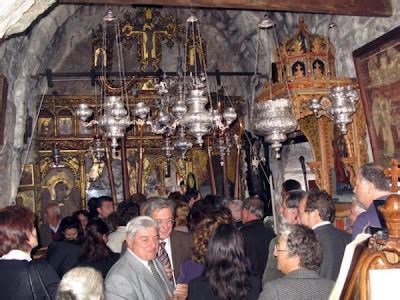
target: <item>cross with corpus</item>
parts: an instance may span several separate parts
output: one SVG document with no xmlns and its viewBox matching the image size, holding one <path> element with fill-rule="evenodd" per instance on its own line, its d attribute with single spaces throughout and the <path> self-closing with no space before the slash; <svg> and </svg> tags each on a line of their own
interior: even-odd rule
<svg viewBox="0 0 400 300">
<path fill-rule="evenodd" d="M 161 40 L 167 40 L 167 46 L 172 47 L 173 45 L 173 39 L 177 33 L 177 24 L 173 23 L 171 18 L 167 17 L 163 18 L 159 17 L 159 13 L 155 13 L 152 8 L 143 8 L 142 12 L 143 16 L 143 24 L 133 23 L 128 19 L 122 26 L 122 37 L 127 40 L 134 39 L 137 41 L 138 47 L 138 56 L 140 63 L 140 71 L 156 71 L 160 68 L 160 64 L 162 53 Z"/>
</svg>

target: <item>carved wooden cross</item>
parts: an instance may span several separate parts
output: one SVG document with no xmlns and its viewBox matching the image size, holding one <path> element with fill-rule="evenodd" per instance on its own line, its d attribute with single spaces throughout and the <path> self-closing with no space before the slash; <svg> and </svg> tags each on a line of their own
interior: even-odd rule
<svg viewBox="0 0 400 300">
<path fill-rule="evenodd" d="M 130 40 L 133 39 L 138 43 L 138 56 L 140 64 L 140 71 L 155 71 L 159 69 L 162 55 L 161 50 L 162 52 L 161 40 L 167 40 L 167 46 L 172 47 L 174 43 L 173 40 L 177 33 L 177 24 L 173 22 L 171 16 L 161 17 L 158 11 L 154 12 L 153 8 L 143 8 L 142 12 L 143 16 L 143 20 L 139 20 L 139 22 L 132 22 L 127 16 L 127 20 L 122 24 L 122 37 L 129 42 L 125 43 L 130 47 L 131 43 Z"/>
<path fill-rule="evenodd" d="M 387 177 L 391 177 L 391 192 L 397 192 L 398 190 L 398 182 L 400 174 L 400 170 L 399 166 L 398 161 L 397 159 L 392 159 L 391 162 L 391 167 L 386 169 L 385 170 L 385 174 Z"/>
</svg>

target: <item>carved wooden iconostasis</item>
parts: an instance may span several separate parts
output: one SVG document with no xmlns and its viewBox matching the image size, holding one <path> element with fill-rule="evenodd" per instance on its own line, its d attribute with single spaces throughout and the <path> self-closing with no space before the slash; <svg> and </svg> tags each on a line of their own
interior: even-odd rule
<svg viewBox="0 0 400 300">
<path fill-rule="evenodd" d="M 107 166 L 104 161 L 98 161 L 89 150 L 93 143 L 94 130 L 86 128 L 76 116 L 72 113 L 82 101 L 95 108 L 96 102 L 95 97 L 79 96 L 46 96 L 38 119 L 37 138 L 38 156 L 35 175 L 39 179 L 35 186 L 38 197 L 37 211 L 42 213 L 42 208 L 50 201 L 58 201 L 66 215 L 71 212 L 86 206 L 85 200 L 103 195 L 110 195 L 109 179 L 107 173 Z M 167 161 L 160 147 L 162 143 L 162 137 L 145 130 L 143 138 L 143 146 L 144 150 L 142 191 L 148 196 L 165 195 L 172 191 L 178 190 L 180 181 L 185 180 L 189 172 L 194 173 L 198 186 L 209 177 L 207 169 L 207 148 L 194 148 L 187 153 L 185 161 L 179 156 L 173 156 L 170 165 L 170 171 L 167 177 Z M 126 142 L 130 195 L 137 192 L 138 155 L 140 146 L 140 138 L 137 132 L 137 127 L 128 129 Z M 121 155 L 118 150 L 113 157 L 112 166 L 118 201 L 122 201 Z M 147 90 L 129 98 L 129 107 L 140 101 L 154 102 L 157 98 L 157 94 Z M 234 183 L 234 174 L 236 155 L 236 151 L 232 151 L 228 160 L 228 180 Z M 56 142 L 62 158 L 59 166 L 54 165 L 52 150 Z M 233 98 L 238 103 L 240 98 Z M 238 125 L 233 130 L 237 130 Z"/>
<path fill-rule="evenodd" d="M 89 127 L 74 114 L 80 103 L 85 103 L 96 112 L 100 112 L 101 98 L 98 92 L 96 96 L 72 95 L 46 95 L 41 106 L 36 131 L 36 145 L 37 157 L 34 167 L 34 196 L 39 223 L 43 220 L 43 209 L 48 202 L 56 201 L 62 209 L 63 217 L 86 206 L 86 201 L 92 197 L 111 195 L 107 161 L 97 159 L 91 150 L 94 144 L 94 136 L 103 134 L 100 127 Z M 210 177 L 207 168 L 208 156 L 207 147 L 215 142 L 212 135 L 205 137 L 205 144 L 202 148 L 194 147 L 187 152 L 185 160 L 176 153 L 168 163 L 161 147 L 163 143 L 163 136 L 152 132 L 148 127 L 144 127 L 142 144 L 138 126 L 131 126 L 127 128 L 125 144 L 130 196 L 138 191 L 139 152 L 143 148 L 142 192 L 149 196 L 167 196 L 169 192 L 179 190 L 179 183 L 190 173 L 194 173 L 198 187 Z M 138 44 L 137 58 L 141 72 L 153 72 L 159 69 L 162 58 L 162 41 L 169 47 L 183 38 L 178 34 L 183 32 L 179 22 L 169 14 L 164 15 L 152 8 L 141 8 L 135 16 L 126 15 L 121 25 L 121 33 L 125 47 L 129 50 L 134 41 Z M 127 77 L 125 90 L 128 94 L 126 105 L 131 114 L 135 104 L 143 102 L 150 106 L 152 113 L 159 109 L 160 96 L 155 88 L 156 76 L 141 76 Z M 92 66 L 95 73 L 104 68 L 111 73 L 116 65 L 113 53 L 113 38 L 109 39 L 106 50 L 102 44 L 103 28 L 100 24 L 92 33 L 93 48 L 87 51 L 92 51 Z M 121 149 L 114 152 L 109 151 L 118 203 L 124 199 L 123 172 Z M 205 41 L 200 54 L 197 41 L 188 41 L 187 46 L 187 53 L 197 52 L 200 57 L 196 62 L 189 55 L 187 65 L 188 71 L 195 63 L 200 71 L 206 62 Z M 119 95 L 122 89 L 115 81 L 98 73 L 94 79 L 107 95 Z M 234 182 L 235 165 L 237 151 L 232 150 L 227 160 L 227 174 L 228 181 Z M 244 111 L 241 97 L 228 96 L 238 112 Z M 211 98 L 220 102 L 220 108 L 224 108 L 224 95 L 211 93 Z M 229 132 L 232 137 L 240 131 L 239 121 L 235 122 Z M 55 164 L 55 146 L 59 156 Z M 174 141 L 177 137 L 173 134 L 170 140 Z M 218 156 L 217 150 L 212 154 Z"/>
<path fill-rule="evenodd" d="M 358 89 L 355 80 L 344 78 L 337 78 L 335 68 L 335 51 L 333 46 L 327 38 L 309 32 L 303 18 L 300 18 L 295 34 L 282 43 L 281 50 L 282 63 L 277 63 L 274 81 L 271 91 L 268 81 L 256 101 L 263 101 L 267 99 L 284 96 L 288 93 L 283 70 L 284 70 L 293 105 L 292 109 L 299 125 L 298 129 L 304 134 L 311 146 L 314 159 L 307 164 L 315 174 L 318 187 L 332 194 L 333 190 L 333 173 L 338 178 L 343 169 L 337 169 L 343 167 L 352 185 L 354 186 L 356 173 L 359 168 L 368 161 L 366 133 L 366 123 L 361 100 L 357 104 L 357 109 L 352 118 L 352 123 L 347 126 L 348 132 L 344 136 L 340 136 L 336 127 L 331 119 L 324 115 L 317 118 L 309 107 L 311 100 L 315 98 L 321 99 L 321 104 L 325 108 L 331 105 L 329 97 L 330 89 L 336 86 L 350 85 Z M 275 61 L 279 61 L 277 53 L 275 53 Z"/>
</svg>

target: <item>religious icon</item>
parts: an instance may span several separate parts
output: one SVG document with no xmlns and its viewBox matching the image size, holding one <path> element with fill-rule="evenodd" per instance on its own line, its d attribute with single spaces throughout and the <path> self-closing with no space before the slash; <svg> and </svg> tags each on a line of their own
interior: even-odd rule
<svg viewBox="0 0 400 300">
<path fill-rule="evenodd" d="M 50 136 L 54 135 L 54 123 L 53 118 L 49 117 L 39 117 L 38 122 L 38 131 L 39 135 L 44 136 Z"/>
<path fill-rule="evenodd" d="M 30 187 L 34 186 L 34 179 L 33 164 L 28 164 L 23 166 L 22 171 L 20 182 L 20 187 Z"/>
<path fill-rule="evenodd" d="M 15 201 L 15 205 L 28 208 L 29 209 L 33 212 L 35 212 L 35 201 L 34 192 L 33 190 L 30 190 L 26 191 L 22 191 L 18 192 Z"/>
<path fill-rule="evenodd" d="M 61 168 L 52 168 L 46 175 L 44 179 L 44 184 L 41 191 L 42 208 L 46 207 L 47 203 L 56 203 L 60 207 L 61 211 L 63 217 L 71 215 L 74 212 L 81 209 L 81 202 L 79 190 L 75 183 L 74 178 L 73 172 L 68 168 L 65 167 Z"/>
<path fill-rule="evenodd" d="M 71 135 L 72 133 L 72 118 L 70 117 L 59 117 L 58 120 L 58 134 L 61 135 Z"/>
</svg>

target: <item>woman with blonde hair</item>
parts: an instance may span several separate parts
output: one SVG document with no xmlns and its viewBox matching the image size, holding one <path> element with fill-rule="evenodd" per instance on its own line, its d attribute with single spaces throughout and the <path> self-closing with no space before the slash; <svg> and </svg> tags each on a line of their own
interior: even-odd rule
<svg viewBox="0 0 400 300">
<path fill-rule="evenodd" d="M 103 279 L 101 273 L 90 267 L 76 267 L 67 272 L 63 277 L 60 283 L 57 295 L 57 300 L 100 300 L 104 299 L 103 290 Z"/>
<path fill-rule="evenodd" d="M 189 232 L 188 227 L 188 216 L 190 211 L 190 207 L 184 202 L 178 202 L 175 209 L 175 225 L 174 230 L 180 231 L 183 232 Z"/>
</svg>

